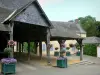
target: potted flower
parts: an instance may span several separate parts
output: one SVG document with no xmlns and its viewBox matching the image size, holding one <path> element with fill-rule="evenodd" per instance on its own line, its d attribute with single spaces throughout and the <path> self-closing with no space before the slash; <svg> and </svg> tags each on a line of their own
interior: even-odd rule
<svg viewBox="0 0 100 75">
<path fill-rule="evenodd" d="M 56 47 L 55 50 L 57 51 L 54 52 L 54 56 L 59 56 L 60 52 L 59 54 L 58 49 L 60 48 Z"/>
<path fill-rule="evenodd" d="M 67 59 L 68 58 L 64 57 L 66 53 L 66 52 L 67 51 L 64 50 L 60 51 L 60 56 L 61 57 L 57 58 L 57 67 L 66 68 L 67 68 Z"/>
<path fill-rule="evenodd" d="M 71 55 L 70 51 L 66 51 L 66 56 L 70 56 Z"/>
<path fill-rule="evenodd" d="M 13 58 L 13 52 L 14 40 L 13 42 L 12 40 L 8 42 L 8 46 L 10 47 L 5 48 L 4 51 L 5 52 L 8 54 L 8 58 L 5 58 L 1 59 L 1 64 L 2 68 L 1 66 L 1 72 L 5 74 L 10 73 L 15 73 L 16 69 L 15 71 L 17 60 Z"/>
</svg>

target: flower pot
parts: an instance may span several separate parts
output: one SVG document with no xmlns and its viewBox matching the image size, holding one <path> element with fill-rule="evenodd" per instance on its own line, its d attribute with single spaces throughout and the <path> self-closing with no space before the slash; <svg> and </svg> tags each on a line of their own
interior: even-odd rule
<svg viewBox="0 0 100 75">
<path fill-rule="evenodd" d="M 60 53 L 56 51 L 55 53 L 54 51 L 54 56 L 59 56 L 60 54 Z"/>
<path fill-rule="evenodd" d="M 15 73 L 16 72 L 15 68 L 16 70 L 16 66 L 17 60 L 13 58 L 5 58 L 1 59 L 1 71 L 4 75 L 10 73 Z"/>
<path fill-rule="evenodd" d="M 65 58 L 61 58 L 61 57 L 57 59 L 57 67 L 63 68 L 67 68 L 67 59 Z"/>
<path fill-rule="evenodd" d="M 80 56 L 80 52 L 78 52 L 80 51 L 76 52 L 76 56 Z"/>
<path fill-rule="evenodd" d="M 71 56 L 71 53 L 70 52 L 66 52 L 66 56 Z"/>
<path fill-rule="evenodd" d="M 15 74 L 16 70 L 16 63 L 12 63 L 6 64 L 2 63 L 1 66 L 1 71 L 4 75 L 7 74 L 12 73 L 10 74 Z"/>
</svg>

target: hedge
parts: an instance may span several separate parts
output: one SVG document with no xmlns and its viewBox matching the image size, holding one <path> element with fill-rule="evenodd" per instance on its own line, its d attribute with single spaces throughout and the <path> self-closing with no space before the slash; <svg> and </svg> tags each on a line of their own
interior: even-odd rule
<svg viewBox="0 0 100 75">
<path fill-rule="evenodd" d="M 83 49 L 84 51 L 82 52 L 86 55 L 95 56 L 97 56 L 97 44 L 87 44 L 85 45 L 84 45 Z"/>
</svg>

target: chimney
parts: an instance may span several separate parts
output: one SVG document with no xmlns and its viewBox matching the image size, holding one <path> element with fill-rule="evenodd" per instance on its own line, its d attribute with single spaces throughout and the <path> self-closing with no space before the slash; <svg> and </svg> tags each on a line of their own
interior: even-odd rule
<svg viewBox="0 0 100 75">
<path fill-rule="evenodd" d="M 75 22 L 76 24 L 80 22 L 79 21 L 78 19 L 75 19 Z"/>
</svg>

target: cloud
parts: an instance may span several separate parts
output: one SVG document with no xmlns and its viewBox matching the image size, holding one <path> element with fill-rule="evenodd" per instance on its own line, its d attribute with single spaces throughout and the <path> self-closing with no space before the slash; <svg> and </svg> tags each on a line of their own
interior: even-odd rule
<svg viewBox="0 0 100 75">
<path fill-rule="evenodd" d="M 64 1 L 65 0 L 38 0 L 41 5 L 49 4 L 60 3 Z"/>
</svg>

